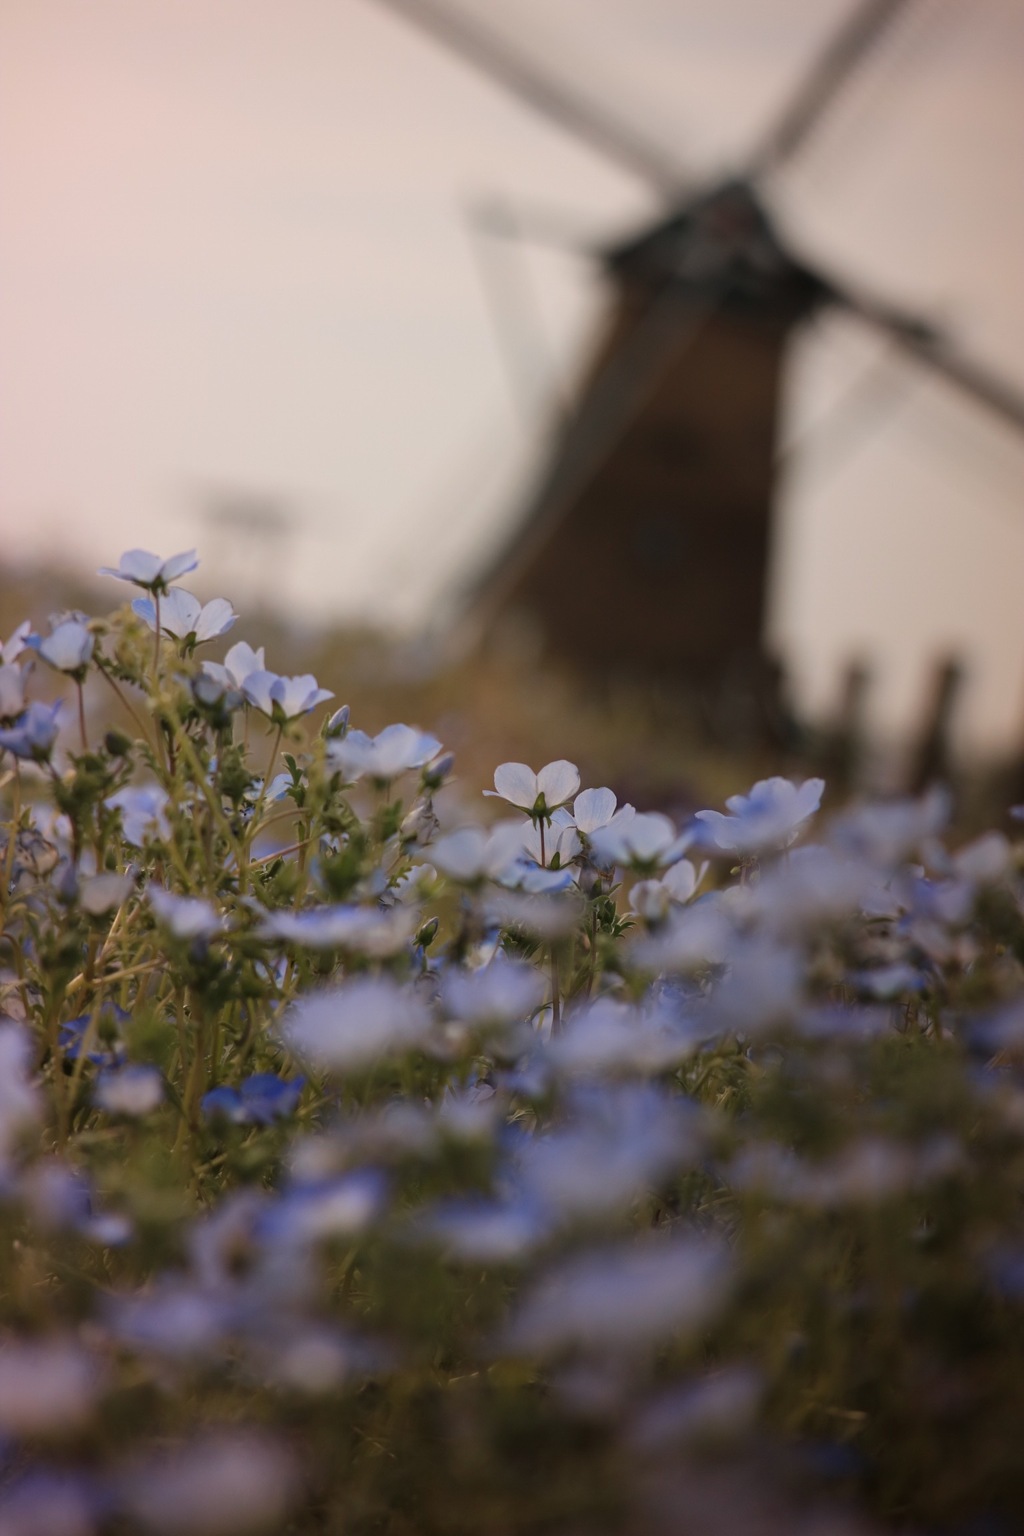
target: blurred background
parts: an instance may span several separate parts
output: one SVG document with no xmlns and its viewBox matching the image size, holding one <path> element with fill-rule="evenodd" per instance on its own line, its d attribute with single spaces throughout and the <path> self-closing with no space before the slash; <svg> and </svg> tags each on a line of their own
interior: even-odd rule
<svg viewBox="0 0 1024 1536">
<path fill-rule="evenodd" d="M 1012 0 L 292 0 L 7 0 L 0 10 L 0 503 L 4 615 L 21 618 L 30 593 L 56 605 L 125 548 L 201 549 L 197 591 L 228 596 L 343 695 L 361 698 L 369 725 L 401 706 L 458 738 L 486 718 L 488 751 L 578 756 L 642 794 L 700 755 L 702 783 L 733 788 L 736 755 L 754 768 L 805 764 L 893 788 L 972 764 L 1000 765 L 1010 793 L 1024 735 L 1024 200 L 1024 5 Z"/>
</svg>

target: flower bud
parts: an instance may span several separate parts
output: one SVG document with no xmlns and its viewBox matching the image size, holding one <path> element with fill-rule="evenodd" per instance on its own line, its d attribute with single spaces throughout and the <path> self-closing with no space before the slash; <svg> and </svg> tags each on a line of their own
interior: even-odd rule
<svg viewBox="0 0 1024 1536">
<path fill-rule="evenodd" d="M 343 738 L 347 732 L 350 718 L 350 706 L 346 704 L 335 711 L 325 723 L 323 731 L 325 739 L 332 740 Z"/>
<path fill-rule="evenodd" d="M 129 756 L 132 750 L 132 743 L 130 738 L 120 730 L 111 729 L 106 732 L 104 739 L 104 746 L 109 756 L 123 758 Z"/>
</svg>

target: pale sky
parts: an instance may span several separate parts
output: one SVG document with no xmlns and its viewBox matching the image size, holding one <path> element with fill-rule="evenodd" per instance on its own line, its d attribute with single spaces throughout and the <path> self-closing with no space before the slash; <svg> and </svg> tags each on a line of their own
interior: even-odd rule
<svg viewBox="0 0 1024 1536">
<path fill-rule="evenodd" d="M 591 240 L 612 235 L 656 210 L 652 194 L 366 0 L 5 0 L 0 11 L 0 514 L 7 551 L 107 564 L 126 546 L 207 549 L 206 583 L 243 604 L 255 569 L 252 551 L 219 547 L 198 512 L 220 489 L 282 498 L 298 521 L 292 550 L 263 575 L 294 613 L 410 623 L 438 616 L 505 525 L 547 419 L 548 389 L 573 378 L 604 298 L 595 270 L 574 256 L 533 248 L 521 256 L 535 297 L 536 400 L 513 398 L 481 277 L 482 247 L 464 213 L 481 196 L 548 211 Z M 858 653 L 877 663 L 876 720 L 896 729 L 916 706 L 932 658 L 955 645 L 972 668 L 966 725 L 973 741 L 1008 742 L 1024 732 L 1024 445 L 909 365 L 883 364 L 861 400 L 813 434 L 838 397 L 877 362 L 877 343 L 837 319 L 806 335 L 791 357 L 787 434 L 812 445 L 793 456 L 781 519 L 772 626 L 810 705 L 828 702 L 844 659 Z M 939 315 L 972 353 L 1024 387 L 1024 4 L 1019 0 L 917 0 L 806 155 L 768 192 L 777 215 L 799 249 L 886 297 Z M 665 145 L 698 181 L 740 164 L 799 70 L 847 5 L 824 0 L 451 0 L 504 33 L 547 70 Z"/>
</svg>

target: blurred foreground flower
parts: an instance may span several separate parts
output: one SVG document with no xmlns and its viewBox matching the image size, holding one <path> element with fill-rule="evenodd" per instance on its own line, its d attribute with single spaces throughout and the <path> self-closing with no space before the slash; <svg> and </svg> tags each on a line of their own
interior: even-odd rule
<svg viewBox="0 0 1024 1536">
<path fill-rule="evenodd" d="M 799 834 L 804 824 L 820 806 L 825 781 L 817 778 L 808 779 L 798 786 L 781 776 L 757 782 L 747 795 L 735 795 L 725 801 L 731 816 L 712 810 L 699 811 L 696 818 L 705 824 L 716 846 L 723 850 L 745 857 L 762 854 L 789 846 Z"/>
<path fill-rule="evenodd" d="M 405 771 L 425 765 L 441 751 L 441 742 L 433 735 L 402 724 L 393 724 L 372 737 L 359 730 L 348 731 L 344 736 L 331 741 L 328 748 L 328 758 L 332 767 L 339 771 L 346 782 L 353 783 L 366 776 L 378 781 L 389 781 Z"/>
<path fill-rule="evenodd" d="M 59 734 L 57 719 L 61 706 L 59 701 L 49 706 L 35 702 L 30 703 L 25 711 L 12 726 L 0 730 L 0 748 L 9 751 L 18 759 L 39 762 L 48 761 Z"/>
</svg>

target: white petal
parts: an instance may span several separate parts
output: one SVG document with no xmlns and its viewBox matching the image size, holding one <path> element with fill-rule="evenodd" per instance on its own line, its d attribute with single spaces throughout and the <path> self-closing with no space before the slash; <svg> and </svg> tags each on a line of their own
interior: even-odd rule
<svg viewBox="0 0 1024 1536">
<path fill-rule="evenodd" d="M 269 716 L 273 714 L 273 688 L 280 680 L 277 675 L 269 671 L 255 671 L 246 676 L 243 683 L 243 691 L 247 699 L 259 710 Z"/>
<path fill-rule="evenodd" d="M 11 718 L 21 714 L 25 710 L 24 678 L 20 668 L 13 664 L 4 664 L 0 669 L 0 718 Z"/>
<path fill-rule="evenodd" d="M 580 776 L 577 767 L 567 760 L 556 760 L 542 768 L 537 776 L 538 790 L 544 794 L 547 807 L 551 809 L 563 804 L 575 795 L 580 786 Z"/>
<path fill-rule="evenodd" d="M 431 849 L 431 855 L 437 867 L 450 878 L 461 881 L 476 880 L 483 871 L 487 839 L 481 828 L 467 827 L 442 837 Z"/>
<path fill-rule="evenodd" d="M 576 797 L 573 808 L 573 816 L 578 830 L 586 836 L 610 821 L 616 809 L 616 796 L 609 787 L 587 789 Z"/>
<path fill-rule="evenodd" d="M 199 562 L 195 549 L 174 555 L 161 563 L 160 572 L 162 579 L 168 584 L 180 576 L 195 569 Z"/>
<path fill-rule="evenodd" d="M 715 844 L 724 851 L 736 851 L 738 823 L 736 819 L 713 810 L 703 810 L 696 813 L 696 818 L 707 826 Z"/>
<path fill-rule="evenodd" d="M 538 776 L 525 764 L 514 762 L 508 762 L 497 766 L 494 776 L 495 794 L 526 810 L 532 809 L 539 791 Z"/>
<path fill-rule="evenodd" d="M 195 630 L 201 610 L 201 605 L 195 596 L 182 588 L 169 590 L 162 598 L 159 606 L 160 626 L 162 631 L 178 639 L 184 639 Z M 154 617 L 156 612 L 156 605 L 154 600 Z"/>
<path fill-rule="evenodd" d="M 148 585 L 156 578 L 160 571 L 161 565 L 160 557 L 146 550 L 132 549 L 122 554 L 119 566 L 115 571 L 105 567 L 102 573 L 114 575 L 122 579 Z"/>
<path fill-rule="evenodd" d="M 247 642 L 241 641 L 231 646 L 227 652 L 224 664 L 236 686 L 242 687 L 247 677 L 252 673 L 265 671 L 265 650 L 262 646 L 255 651 Z"/>
<path fill-rule="evenodd" d="M 794 820 L 798 818 L 802 821 L 819 809 L 826 782 L 820 778 L 812 778 L 803 782 L 797 790 Z"/>
<path fill-rule="evenodd" d="M 144 597 L 132 601 L 131 606 L 133 612 L 144 621 L 149 628 L 155 631 L 156 626 L 155 605 L 151 597 Z"/>
<path fill-rule="evenodd" d="M 676 838 L 675 830 L 669 818 L 658 812 L 636 814 L 623 832 L 627 845 L 636 856 L 643 860 L 654 857 L 666 850 Z"/>
<path fill-rule="evenodd" d="M 234 612 L 229 601 L 223 598 L 215 598 L 203 607 L 198 617 L 198 623 L 194 626 L 197 643 L 201 643 L 220 637 L 231 629 L 237 620 L 237 616 Z"/>
<path fill-rule="evenodd" d="M 341 773 L 346 782 L 355 782 L 367 772 L 373 760 L 374 741 L 364 732 L 358 729 L 352 729 L 342 738 L 331 742 L 328 747 L 328 759 L 333 769 Z"/>
<path fill-rule="evenodd" d="M 73 671 L 88 661 L 93 649 L 93 638 L 85 626 L 76 620 L 68 620 L 58 625 L 40 645 L 40 654 L 51 666 L 62 671 Z"/>
<path fill-rule="evenodd" d="M 26 637 L 33 631 L 30 620 L 26 620 L 19 624 L 5 643 L 0 649 L 0 657 L 5 664 L 13 663 L 25 648 Z"/>
<path fill-rule="evenodd" d="M 667 871 L 662 882 L 675 901 L 682 902 L 688 901 L 696 889 L 698 882 L 698 872 L 689 860 L 682 859 Z"/>
</svg>

